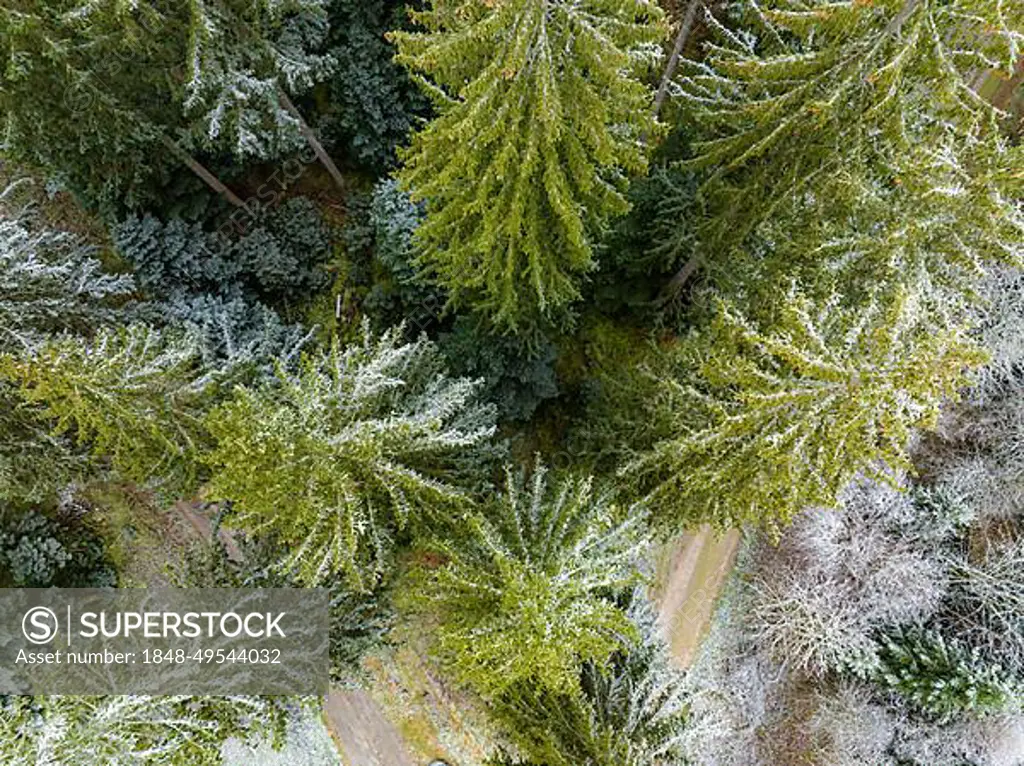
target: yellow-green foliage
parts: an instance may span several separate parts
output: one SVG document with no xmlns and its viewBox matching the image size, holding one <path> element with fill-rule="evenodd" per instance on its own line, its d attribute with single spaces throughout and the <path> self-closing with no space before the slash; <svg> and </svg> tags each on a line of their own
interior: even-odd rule
<svg viewBox="0 0 1024 766">
<path fill-rule="evenodd" d="M 477 381 L 448 377 L 441 355 L 429 340 L 401 344 L 401 327 L 376 339 L 365 330 L 363 341 L 342 349 L 338 344 L 305 358 L 296 374 L 280 369 L 277 379 L 257 387 L 237 387 L 232 398 L 213 410 L 204 421 L 216 445 L 205 458 L 213 470 L 208 495 L 233 502 L 228 520 L 249 530 L 273 532 L 288 549 L 283 565 L 305 583 L 317 583 L 334 574 L 344 574 L 355 588 L 370 589 L 390 564 L 389 555 L 396 531 L 424 514 L 451 512 L 468 498 L 464 486 L 485 470 L 495 418 L 494 408 L 477 400 Z"/>
<path fill-rule="evenodd" d="M 445 562 L 438 569 L 421 568 L 407 592 L 411 605 L 437 612 L 441 622 L 436 634 L 437 652 L 456 677 L 486 697 L 495 697 L 520 682 L 570 694 L 578 690 L 580 665 L 586 660 L 602 665 L 634 630 L 629 619 L 608 597 L 636 583 L 637 565 L 644 553 L 641 513 L 635 510 L 631 515 L 594 490 L 590 479 L 567 479 L 549 486 L 544 468 L 538 465 L 528 487 L 509 474 L 506 493 L 482 513 L 468 517 L 463 535 L 437 542 L 434 551 Z"/>
<path fill-rule="evenodd" d="M 188 339 L 164 334 L 147 326 L 137 325 L 119 331 L 103 330 L 90 340 L 68 337 L 54 338 L 20 355 L 11 354 L 0 356 L 0 376 L 19 387 L 19 396 L 27 403 L 38 406 L 37 416 L 57 434 L 67 434 L 98 459 L 106 459 L 120 476 L 142 483 L 172 484 L 179 491 L 191 485 L 197 463 L 197 414 L 204 383 L 197 375 L 197 348 Z"/>
<path fill-rule="evenodd" d="M 769 524 L 787 520 L 804 507 L 835 504 L 837 492 L 860 471 L 872 475 L 882 464 L 911 470 L 905 451 L 915 429 L 934 425 L 944 400 L 955 398 L 965 370 L 981 364 L 987 356 L 957 331 L 921 332 L 916 320 L 920 309 L 915 300 L 902 295 L 893 304 L 875 305 L 855 313 L 831 305 L 817 306 L 794 291 L 785 297 L 775 322 L 767 332 L 755 327 L 732 308 L 723 304 L 708 331 L 691 335 L 666 355 L 651 416 L 671 423 L 675 436 L 661 441 L 621 470 L 647 491 L 663 523 L 678 526 L 685 522 L 708 521 L 725 526 L 751 521 Z"/>
<path fill-rule="evenodd" d="M 646 169 L 642 137 L 655 131 L 648 88 L 634 76 L 645 57 L 653 61 L 664 33 L 659 6 L 650 0 L 588 0 L 552 3 L 544 0 L 433 0 L 428 9 L 413 14 L 425 32 L 393 32 L 403 63 L 415 72 L 435 100 L 439 116 L 418 134 L 403 155 L 402 181 L 417 199 L 427 200 L 427 216 L 417 233 L 424 267 L 450 290 L 453 303 L 468 304 L 490 315 L 498 326 L 513 329 L 530 324 L 542 315 L 558 317 L 578 295 L 579 277 L 594 266 L 590 236 L 612 216 L 626 212 L 625 175 Z"/>
</svg>

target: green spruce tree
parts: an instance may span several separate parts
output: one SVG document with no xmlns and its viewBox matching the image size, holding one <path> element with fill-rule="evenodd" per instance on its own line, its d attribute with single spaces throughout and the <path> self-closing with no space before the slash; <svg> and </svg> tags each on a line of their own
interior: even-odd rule
<svg viewBox="0 0 1024 766">
<path fill-rule="evenodd" d="M 634 584 L 645 549 L 641 532 L 642 516 L 635 512 L 631 517 L 593 487 L 591 479 L 568 479 L 549 484 L 545 467 L 538 464 L 528 485 L 508 472 L 506 492 L 485 510 L 467 517 L 463 530 L 431 545 L 425 558 L 440 562 L 440 566 L 421 566 L 406 593 L 410 606 L 437 615 L 436 650 L 456 678 L 486 697 L 496 698 L 520 683 L 570 695 L 578 692 L 580 667 L 587 660 L 603 666 L 635 629 L 611 597 Z"/>
<path fill-rule="evenodd" d="M 730 306 L 723 304 L 711 326 L 661 353 L 661 364 L 650 366 L 654 378 L 648 416 L 668 435 L 634 457 L 620 472 L 648 497 L 658 520 L 671 532 L 688 523 L 707 521 L 723 526 L 786 521 L 806 506 L 835 506 L 837 493 L 861 471 L 885 481 L 886 467 L 912 470 L 905 451 L 915 429 L 935 425 L 942 403 L 956 396 L 966 370 L 983 362 L 987 356 L 957 330 L 923 334 L 917 323 L 918 304 L 914 296 L 898 296 L 894 303 L 877 303 L 864 310 L 846 310 L 832 301 L 823 308 L 791 289 L 767 329 L 752 323 Z"/>
<path fill-rule="evenodd" d="M 450 290 L 453 303 L 477 308 L 503 329 L 529 328 L 542 317 L 562 319 L 569 304 L 579 297 L 579 280 L 594 267 L 593 237 L 611 217 L 628 209 L 623 193 L 629 176 L 645 169 L 644 137 L 655 132 L 650 90 L 637 77 L 638 70 L 656 58 L 664 31 L 658 6 L 649 0 L 554 2 L 547 0 L 435 0 L 412 16 L 425 31 L 391 33 L 400 53 L 398 59 L 416 74 L 434 100 L 439 116 L 414 136 L 411 147 L 402 153 L 404 165 L 399 177 L 416 199 L 427 201 L 427 215 L 417 234 L 422 251 L 422 265 Z"/>
<path fill-rule="evenodd" d="M 308 355 L 295 373 L 280 368 L 276 379 L 257 387 L 237 387 L 232 397 L 210 413 L 204 422 L 215 444 L 205 459 L 212 471 L 209 497 L 232 502 L 226 523 L 275 535 L 289 550 L 282 567 L 303 582 L 312 585 L 340 572 L 354 588 L 369 590 L 391 565 L 390 554 L 397 532 L 413 523 L 444 516 L 468 500 L 495 448 L 489 441 L 496 428 L 494 407 L 477 401 L 478 381 L 449 377 L 438 349 L 426 339 L 403 345 L 399 329 L 374 339 L 367 330 L 361 343 Z"/>
</svg>

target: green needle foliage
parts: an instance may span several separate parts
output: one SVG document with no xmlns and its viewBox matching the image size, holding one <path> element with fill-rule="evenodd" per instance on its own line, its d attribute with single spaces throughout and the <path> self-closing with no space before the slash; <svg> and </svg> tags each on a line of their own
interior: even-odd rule
<svg viewBox="0 0 1024 766">
<path fill-rule="evenodd" d="M 590 479 L 569 478 L 549 485 L 545 468 L 538 464 L 528 485 L 508 472 L 506 493 L 483 512 L 467 517 L 464 533 L 457 539 L 438 540 L 427 560 L 442 559 L 440 567 L 419 569 L 405 596 L 410 606 L 437 614 L 436 649 L 455 677 L 486 697 L 494 698 L 520 683 L 570 695 L 578 692 L 580 665 L 587 660 L 603 666 L 635 628 L 609 597 L 637 582 L 637 567 L 645 552 L 640 513 L 629 515 L 595 490 Z"/>
<path fill-rule="evenodd" d="M 335 342 L 330 349 L 306 357 L 295 374 L 279 368 L 276 380 L 259 387 L 237 387 L 232 398 L 212 411 L 205 421 L 215 445 L 205 459 L 213 471 L 208 491 L 212 498 L 233 501 L 225 522 L 274 535 L 290 550 L 282 566 L 305 584 L 315 584 L 338 572 L 346 576 L 353 588 L 368 590 L 390 566 L 389 554 L 397 531 L 434 513 L 441 517 L 468 499 L 467 488 L 479 480 L 496 449 L 489 441 L 495 430 L 495 408 L 477 401 L 478 381 L 449 377 L 438 349 L 425 339 L 402 345 L 400 327 L 375 340 L 366 330 L 362 342 L 343 349 Z"/>
<path fill-rule="evenodd" d="M 709 18 L 713 33 L 704 61 L 692 64 L 682 84 L 689 115 L 700 128 L 690 166 L 708 171 L 699 195 L 703 214 L 687 226 L 696 227 L 699 254 L 723 282 L 755 287 L 780 272 L 860 300 L 877 285 L 942 291 L 942 301 L 961 300 L 983 265 L 994 260 L 1019 262 L 1024 219 L 1016 202 L 1021 193 L 1021 148 L 1010 146 L 1000 133 L 1001 112 L 975 92 L 986 76 L 1009 77 L 1016 67 L 1024 24 L 1024 8 L 989 0 L 913 0 L 847 1 L 748 0 L 736 6 L 728 27 Z"/>
<path fill-rule="evenodd" d="M 0 760 L 7 766 L 37 766 L 41 764 L 75 764 L 83 766 L 217 766 L 222 763 L 221 745 L 233 736 L 244 740 L 267 737 L 276 742 L 282 741 L 290 714 L 298 705 L 284 698 L 233 697 L 125 696 L 76 696 L 6 697 L 0 704 Z"/>
<path fill-rule="evenodd" d="M 917 301 L 904 295 L 894 304 L 874 305 L 868 312 L 853 312 L 828 304 L 822 309 L 792 290 L 768 331 L 759 329 L 724 303 L 708 331 L 690 336 L 668 352 L 655 391 L 653 418 L 671 424 L 673 434 L 630 462 L 621 472 L 647 493 L 662 523 L 675 530 L 684 522 L 709 521 L 726 527 L 751 521 L 774 525 L 808 506 L 834 506 L 838 491 L 861 471 L 885 480 L 882 464 L 912 471 L 905 450 L 914 430 L 934 425 L 944 400 L 955 398 L 965 370 L 983 363 L 987 356 L 955 331 L 928 333 L 915 332 Z"/>
<path fill-rule="evenodd" d="M 558 694 L 534 684 L 521 684 L 492 706 L 492 710 L 527 761 L 509 761 L 524 766 L 539 764 L 546 766 L 649 766 L 653 765 L 680 766 L 686 762 L 680 741 L 686 724 L 686 697 L 683 690 L 684 674 L 670 664 L 668 648 L 658 631 L 652 606 L 639 589 L 634 595 L 628 613 L 637 630 L 637 636 L 604 668 L 588 662 L 581 671 L 581 695 Z"/>
<path fill-rule="evenodd" d="M 954 641 L 949 641 L 937 632 L 918 629 L 904 629 L 882 637 L 879 654 L 880 666 L 874 677 L 881 686 L 898 694 L 923 713 L 939 721 L 948 722 L 965 713 L 977 714 L 1006 708 L 1013 700 L 1013 684 L 1008 681 L 1000 668 L 982 661 L 977 650 L 969 651 Z"/>
<path fill-rule="evenodd" d="M 392 32 L 400 53 L 398 60 L 419 76 L 435 103 L 439 116 L 414 137 L 411 147 L 400 154 L 404 165 L 399 177 L 416 199 L 427 201 L 427 216 L 417 233 L 424 267 L 450 290 L 453 304 L 467 304 L 484 313 L 503 329 L 529 328 L 541 317 L 561 319 L 567 306 L 579 296 L 579 278 L 593 268 L 592 238 L 612 216 L 626 212 L 626 175 L 645 171 L 643 138 L 655 132 L 649 90 L 634 74 L 643 63 L 655 60 L 664 31 L 659 8 L 650 0 L 586 0 L 579 2 L 536 0 L 434 0 L 426 10 L 412 13 L 425 32 Z"/>
<path fill-rule="evenodd" d="M 33 414 L 56 436 L 67 435 L 98 459 L 107 459 L 118 475 L 143 484 L 166 484 L 179 491 L 193 485 L 198 458 L 197 417 L 206 383 L 197 373 L 197 348 L 189 339 L 166 335 L 142 324 L 119 330 L 102 330 L 90 341 L 66 336 L 49 340 L 21 355 L 0 355 L 0 378 L 18 387 L 18 395 L 25 404 L 36 408 Z"/>
</svg>

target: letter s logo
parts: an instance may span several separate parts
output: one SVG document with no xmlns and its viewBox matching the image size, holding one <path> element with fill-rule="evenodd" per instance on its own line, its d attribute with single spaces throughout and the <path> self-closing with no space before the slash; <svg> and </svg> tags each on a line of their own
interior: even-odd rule
<svg viewBox="0 0 1024 766">
<path fill-rule="evenodd" d="M 22 626 L 23 633 L 28 641 L 34 644 L 45 644 L 52 640 L 58 632 L 58 621 L 54 612 L 47 607 L 37 606 L 27 611 L 23 617 Z"/>
</svg>

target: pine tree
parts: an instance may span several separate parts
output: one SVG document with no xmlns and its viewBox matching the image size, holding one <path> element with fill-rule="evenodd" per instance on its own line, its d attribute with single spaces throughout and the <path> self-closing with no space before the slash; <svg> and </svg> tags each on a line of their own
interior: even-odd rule
<svg viewBox="0 0 1024 766">
<path fill-rule="evenodd" d="M 911 469 L 905 450 L 914 430 L 935 425 L 942 402 L 956 396 L 964 371 L 983 362 L 986 355 L 955 330 L 925 334 L 916 329 L 917 302 L 913 296 L 900 296 L 894 304 L 876 304 L 867 311 L 842 309 L 834 301 L 821 309 L 792 289 L 768 329 L 760 329 L 724 303 L 708 331 L 694 334 L 666 353 L 664 368 L 659 369 L 650 418 L 667 424 L 673 434 L 634 459 L 620 471 L 647 493 L 661 522 L 674 530 L 683 522 L 706 521 L 726 526 L 752 521 L 770 524 L 783 521 L 807 506 L 835 506 L 838 492 L 859 472 L 885 480 L 886 468 Z"/>
<path fill-rule="evenodd" d="M 125 696 L 53 696 L 40 697 L 6 697 L 0 705 L 0 760 L 8 766 L 70 765 L 85 766 L 197 766 L 222 764 L 221 745 L 233 737 L 249 740 L 262 736 L 282 742 L 290 715 L 299 705 L 286 699 L 249 697 Z"/>
<path fill-rule="evenodd" d="M 701 129 L 691 167 L 707 168 L 708 175 L 700 193 L 704 213 L 697 221 L 698 254 L 721 278 L 754 283 L 763 272 L 799 269 L 801 278 L 844 279 L 844 287 L 860 290 L 872 281 L 898 285 L 936 281 L 941 289 L 968 290 L 981 265 L 994 259 L 1019 261 L 1024 219 L 1012 200 L 1020 194 L 1020 148 L 1011 147 L 999 132 L 1001 112 L 975 92 L 988 73 L 1009 78 L 1018 62 L 1024 11 L 990 0 L 884 0 L 873 3 L 781 0 L 747 1 L 735 7 L 725 24 L 707 16 L 713 35 L 704 61 L 692 64 L 681 82 L 684 102 Z"/>
<path fill-rule="evenodd" d="M 48 428 L 53 437 L 68 436 L 99 460 L 106 460 L 120 476 L 145 484 L 162 484 L 176 488 L 192 486 L 197 465 L 199 432 L 197 417 L 207 381 L 196 367 L 197 351 L 194 342 L 140 324 L 119 330 L 102 330 L 89 340 L 66 336 L 49 339 L 21 355 L 0 355 L 0 379 L 17 387 L 17 398 L 31 410 L 38 423 Z"/>
<path fill-rule="evenodd" d="M 273 534 L 290 550 L 282 566 L 304 583 L 315 584 L 337 573 L 345 574 L 354 588 L 369 589 L 390 566 L 389 554 L 396 532 L 412 522 L 442 516 L 469 499 L 467 488 L 476 482 L 495 448 L 488 442 L 495 429 L 495 409 L 477 400 L 478 381 L 449 377 L 437 348 L 425 339 L 402 345 L 400 328 L 373 339 L 364 328 L 364 341 L 342 349 L 336 342 L 329 350 L 308 355 L 295 373 L 280 368 L 276 380 L 258 387 L 237 387 L 231 399 L 213 410 L 205 420 L 215 445 L 205 458 L 213 472 L 208 491 L 212 498 L 232 501 L 227 523 Z"/>
<path fill-rule="evenodd" d="M 568 478 L 549 485 L 546 468 L 538 464 L 528 485 L 507 471 L 506 493 L 483 512 L 468 516 L 461 534 L 433 544 L 427 558 L 443 562 L 437 569 L 421 569 L 407 592 L 411 606 L 437 615 L 440 623 L 436 636 L 436 651 L 456 678 L 486 697 L 496 698 L 519 683 L 570 695 L 578 691 L 580 666 L 588 660 L 603 666 L 635 628 L 609 596 L 630 586 L 638 579 L 637 568 L 644 552 L 639 512 L 623 520 L 623 510 L 595 490 L 591 479 Z"/>
<path fill-rule="evenodd" d="M 579 279 L 594 266 L 592 239 L 610 217 L 625 212 L 626 175 L 645 170 L 642 137 L 655 131 L 648 88 L 636 78 L 637 65 L 653 60 L 664 32 L 657 4 L 648 0 L 608 0 L 573 3 L 539 0 L 436 0 L 412 16 L 426 31 L 391 33 L 400 53 L 398 59 L 416 73 L 435 102 L 440 115 L 414 137 L 411 147 L 402 153 L 401 181 L 427 206 L 427 218 L 418 231 L 423 266 L 451 291 L 453 303 L 473 305 L 505 329 L 528 327 L 540 317 L 562 318 L 568 305 L 579 296 Z"/>
</svg>

